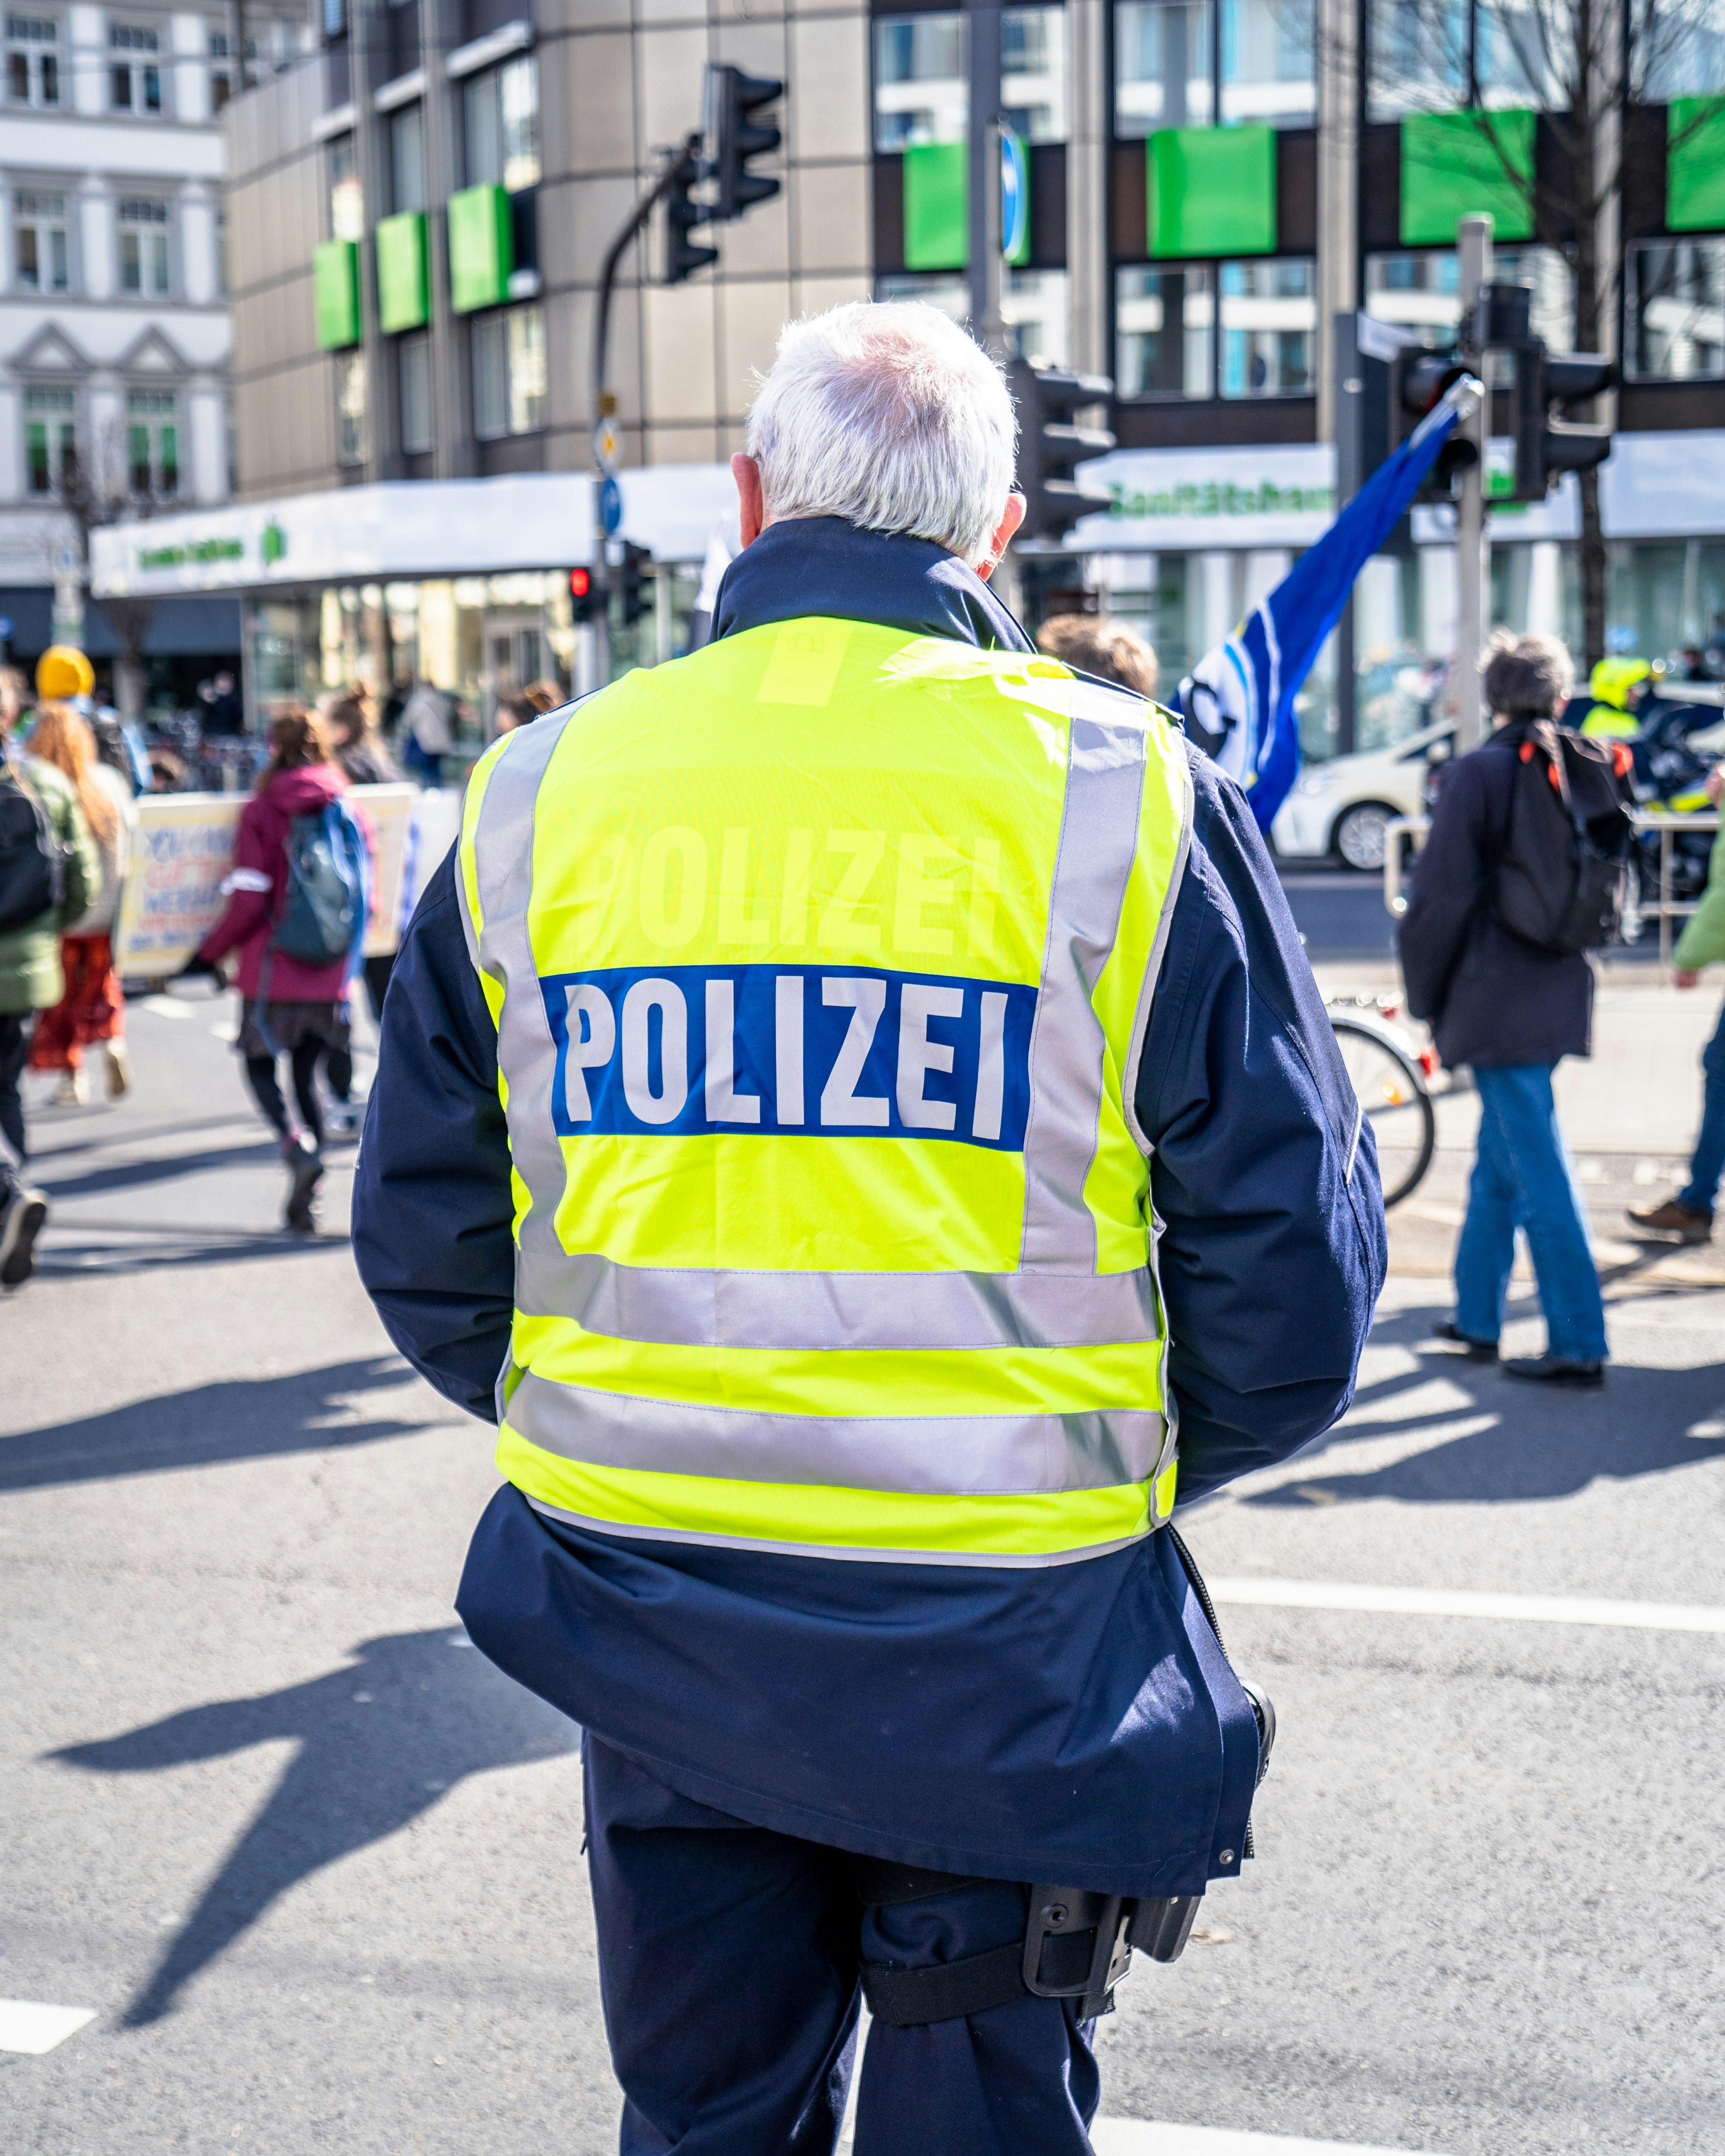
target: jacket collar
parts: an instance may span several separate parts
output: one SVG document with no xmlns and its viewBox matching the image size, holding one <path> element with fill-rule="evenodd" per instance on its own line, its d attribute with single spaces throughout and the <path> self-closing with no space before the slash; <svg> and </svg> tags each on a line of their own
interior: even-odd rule
<svg viewBox="0 0 1725 2156">
<path fill-rule="evenodd" d="M 982 648 L 1031 652 L 1035 647 L 1016 620 L 973 571 L 935 542 L 907 536 L 863 531 L 839 518 L 810 518 L 773 524 L 729 565 L 719 585 L 711 634 L 716 639 L 780 622 L 818 616 L 864 622 L 915 634 L 958 640 Z"/>
</svg>

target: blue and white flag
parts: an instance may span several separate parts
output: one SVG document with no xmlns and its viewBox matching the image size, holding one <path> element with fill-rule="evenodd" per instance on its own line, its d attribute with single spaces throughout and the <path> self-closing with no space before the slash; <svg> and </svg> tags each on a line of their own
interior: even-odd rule
<svg viewBox="0 0 1725 2156">
<path fill-rule="evenodd" d="M 1399 520 L 1457 423 L 1469 413 L 1482 393 L 1472 377 L 1455 382 L 1406 441 L 1382 464 L 1321 537 L 1302 554 L 1288 574 L 1223 644 L 1207 655 L 1181 685 L 1178 699 L 1189 732 L 1247 792 L 1260 829 L 1267 832 L 1298 771 L 1299 748 L 1294 701 L 1341 613 L 1358 573 Z"/>
</svg>

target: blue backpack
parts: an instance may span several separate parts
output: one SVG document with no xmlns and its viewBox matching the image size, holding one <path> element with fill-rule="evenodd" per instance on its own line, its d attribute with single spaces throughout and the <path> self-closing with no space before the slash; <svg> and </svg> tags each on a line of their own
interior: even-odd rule
<svg viewBox="0 0 1725 2156">
<path fill-rule="evenodd" d="M 345 799 L 331 800 L 321 811 L 292 819 L 286 838 L 287 880 L 283 907 L 270 941 L 270 948 L 307 966 L 326 967 L 344 958 L 358 962 L 370 911 L 371 884 L 369 853 L 362 829 Z"/>
</svg>

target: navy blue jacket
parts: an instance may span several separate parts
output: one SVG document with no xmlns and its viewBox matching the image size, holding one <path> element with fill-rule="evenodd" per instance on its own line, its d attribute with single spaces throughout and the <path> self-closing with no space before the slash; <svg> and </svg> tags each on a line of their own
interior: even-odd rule
<svg viewBox="0 0 1725 2156">
<path fill-rule="evenodd" d="M 457 1600 L 470 1635 L 496 1663 L 685 1795 L 760 1825 L 923 1867 L 1149 1896 L 1193 1892 L 1238 1871 L 1257 1764 L 1255 1725 L 1166 1533 L 1087 1562 L 1024 1569 L 827 1560 L 608 1537 L 548 1519 L 506 1486 L 479 1524 Z M 1376 1157 L 1264 845 L 1242 793 L 1194 748 L 1194 826 L 1153 1004 L 1135 1106 L 1155 1145 L 1152 1166 L 1184 1503 L 1294 1452 L 1345 1409 L 1386 1260 Z M 464 943 L 450 861 L 444 863 L 415 913 L 392 979 L 354 1196 L 354 1245 L 362 1276 L 397 1346 L 447 1398 L 488 1419 L 511 1330 L 514 1260 L 506 1124 L 496 1096 L 495 1034 Z M 977 578 L 937 547 L 821 520 L 772 526 L 726 572 L 715 618 L 721 635 L 817 612 L 999 647 L 1026 648 L 1021 630 Z"/>
</svg>

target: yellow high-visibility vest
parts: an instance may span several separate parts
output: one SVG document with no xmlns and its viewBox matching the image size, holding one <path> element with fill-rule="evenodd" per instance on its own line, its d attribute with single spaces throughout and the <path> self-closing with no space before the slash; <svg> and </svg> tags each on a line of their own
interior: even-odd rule
<svg viewBox="0 0 1725 2156">
<path fill-rule="evenodd" d="M 1078 680 L 1056 662 L 822 617 L 735 634 L 503 737 L 478 765 L 467 796 L 458 875 L 470 950 L 494 1019 L 513 1163 L 518 1266 L 511 1362 L 499 1386 L 499 1467 L 540 1509 L 609 1532 L 848 1557 L 1024 1566 L 1112 1550 L 1168 1520 L 1176 1476 L 1147 1154 L 1132 1103 L 1162 938 L 1189 840 L 1191 788 L 1183 742 L 1163 711 Z"/>
</svg>

